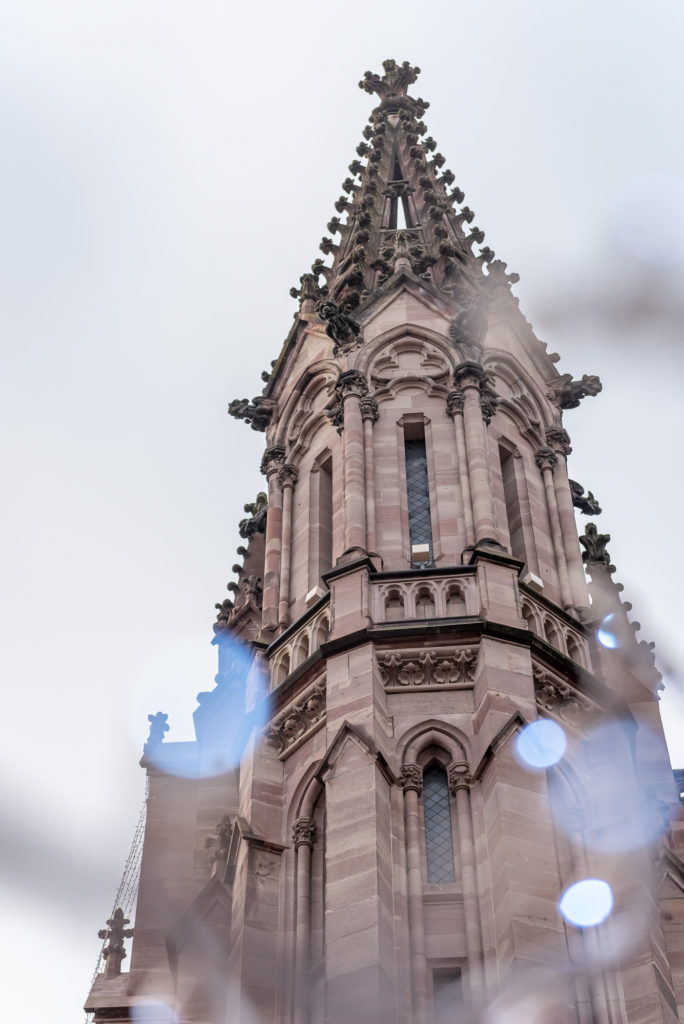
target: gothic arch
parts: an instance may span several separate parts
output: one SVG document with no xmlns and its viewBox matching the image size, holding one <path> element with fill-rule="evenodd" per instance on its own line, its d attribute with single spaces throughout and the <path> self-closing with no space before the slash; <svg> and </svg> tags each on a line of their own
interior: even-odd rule
<svg viewBox="0 0 684 1024">
<path fill-rule="evenodd" d="M 436 720 L 430 719 L 408 729 L 398 741 L 397 750 L 402 764 L 416 764 L 421 753 L 431 747 L 438 747 L 444 749 L 449 755 L 452 762 L 465 762 L 470 763 L 469 742 L 465 734 L 455 727 L 447 723 Z"/>
<path fill-rule="evenodd" d="M 501 405 L 515 409 L 518 405 L 518 417 L 530 417 L 529 405 L 531 400 L 535 412 L 542 427 L 546 427 L 554 424 L 554 417 L 551 405 L 531 378 L 531 374 L 509 353 L 500 349 L 487 349 L 484 356 L 484 369 L 503 381 L 511 391 L 511 398 L 502 397 Z M 526 393 L 519 394 L 522 380 Z M 532 425 L 531 420 L 528 426 Z"/>
<path fill-rule="evenodd" d="M 358 353 L 354 361 L 354 368 L 360 370 L 370 376 L 374 362 L 381 351 L 388 348 L 394 342 L 415 339 L 417 343 L 428 343 L 438 349 L 446 363 L 448 372 L 452 372 L 462 359 L 456 351 L 448 337 L 422 325 L 407 322 L 395 326 L 382 333 L 364 346 Z M 445 322 L 445 332 L 447 327 Z"/>
<path fill-rule="evenodd" d="M 276 434 L 271 443 L 283 445 L 290 431 L 290 424 L 297 409 L 301 407 L 305 410 L 311 411 L 311 403 L 324 387 L 331 395 L 339 372 L 339 367 L 333 360 L 325 359 L 314 363 L 305 369 L 296 382 L 279 414 Z"/>
</svg>

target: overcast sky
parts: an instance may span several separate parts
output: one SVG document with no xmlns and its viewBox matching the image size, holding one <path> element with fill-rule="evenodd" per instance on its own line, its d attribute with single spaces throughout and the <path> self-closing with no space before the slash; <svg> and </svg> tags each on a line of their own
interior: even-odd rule
<svg viewBox="0 0 684 1024">
<path fill-rule="evenodd" d="M 172 739 L 189 738 L 196 692 L 210 687 L 215 668 L 210 626 L 231 574 L 242 507 L 264 485 L 258 469 L 264 438 L 226 416 L 227 401 L 260 392 L 260 372 L 277 356 L 296 307 L 287 290 L 313 262 L 374 100 L 356 87 L 360 76 L 389 56 L 424 69 L 413 91 L 432 103 L 425 118 L 491 246 L 522 278 L 515 290 L 540 337 L 561 354 L 560 372 L 599 373 L 605 391 L 565 416 L 574 447 L 569 473 L 599 497 L 617 577 L 668 673 L 667 705 L 673 761 L 684 766 L 681 605 L 682 404 L 684 273 L 684 140 L 681 130 L 683 6 L 671 3 L 522 0 L 241 4 L 160 0 L 5 0 L 0 25 L 0 224 L 3 458 L 2 473 L 4 724 L 0 753 L 7 839 L 2 850 L 3 966 L 14 964 L 2 996 L 7 1018 L 77 1021 L 141 802 L 144 780 L 137 763 L 150 711 L 169 711 Z"/>
</svg>

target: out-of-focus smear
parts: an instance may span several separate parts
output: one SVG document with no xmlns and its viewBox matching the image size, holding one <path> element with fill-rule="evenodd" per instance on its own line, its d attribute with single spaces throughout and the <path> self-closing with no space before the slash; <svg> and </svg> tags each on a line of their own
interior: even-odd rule
<svg viewBox="0 0 684 1024">
<path fill-rule="evenodd" d="M 613 228 L 618 239 L 632 256 L 652 266 L 671 266 L 684 260 L 684 182 L 675 176 L 659 171 L 631 179 L 616 195 L 613 206 L 612 215 Z"/>
<path fill-rule="evenodd" d="M 601 879 L 592 878 L 579 881 L 567 888 L 563 894 L 559 903 L 560 912 L 569 923 L 582 928 L 595 926 L 606 920 L 613 908 L 614 902 L 613 893 L 609 884 Z"/>
<path fill-rule="evenodd" d="M 527 767 L 535 769 L 546 769 L 556 764 L 565 754 L 567 742 L 563 728 L 555 722 L 547 719 L 541 719 L 528 725 L 520 732 L 516 738 L 514 749 L 519 761 Z"/>
<path fill-rule="evenodd" d="M 602 645 L 608 649 L 616 649 L 619 645 L 619 640 L 616 629 L 616 615 L 612 613 L 603 618 L 597 631 L 597 638 Z"/>
<path fill-rule="evenodd" d="M 634 771 L 632 749 L 636 734 L 634 726 L 622 721 L 613 721 L 591 730 L 584 739 L 574 744 L 568 761 L 572 771 L 572 782 L 561 772 L 550 778 L 550 789 L 554 818 L 566 834 L 573 835 L 579 827 L 583 830 L 586 847 L 603 855 L 624 854 L 648 845 L 662 834 L 667 824 L 658 799 L 641 785 Z M 639 733 L 642 744 L 647 739 L 642 726 Z"/>
<path fill-rule="evenodd" d="M 261 663 L 248 647 L 235 638 L 223 633 L 219 645 L 219 671 L 215 678 L 215 689 L 197 694 L 198 706 L 193 715 L 196 737 L 196 742 L 181 743 L 148 741 L 145 747 L 145 759 L 164 773 L 187 778 L 211 777 L 232 770 L 239 764 L 248 742 L 254 731 L 263 728 L 267 714 L 267 703 L 263 696 L 266 689 Z"/>
<path fill-rule="evenodd" d="M 131 1017 L 134 1024 L 179 1024 L 178 1019 L 173 1009 L 164 1003 L 156 1001 L 137 1003 L 131 1007 Z"/>
</svg>

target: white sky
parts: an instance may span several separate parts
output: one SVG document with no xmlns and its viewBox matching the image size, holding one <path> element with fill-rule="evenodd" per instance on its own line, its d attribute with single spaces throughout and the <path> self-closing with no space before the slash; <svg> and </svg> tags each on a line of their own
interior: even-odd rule
<svg viewBox="0 0 684 1024">
<path fill-rule="evenodd" d="M 196 691 L 210 688 L 215 668 L 210 628 L 235 558 L 242 507 L 264 485 L 258 469 L 264 438 L 226 416 L 227 401 L 260 392 L 260 373 L 278 353 L 296 307 L 287 290 L 312 263 L 373 102 L 356 84 L 387 57 L 416 62 L 424 71 L 414 91 L 432 102 L 425 118 L 492 247 L 522 278 L 515 291 L 538 334 L 562 355 L 560 371 L 599 373 L 605 392 L 565 416 L 574 447 L 570 473 L 599 497 L 616 573 L 671 679 L 667 705 L 673 761 L 684 766 L 681 507 L 683 265 L 649 268 L 624 247 L 670 255 L 682 243 L 684 144 L 680 126 L 684 8 L 669 2 L 553 5 L 544 0 L 344 3 L 242 4 L 148 0 L 24 0 L 0 7 L 0 301 L 4 355 L 0 409 L 6 441 L 2 469 L 4 721 L 0 754 L 6 833 L 1 855 L 6 1015 L 71 1023 L 78 1017 L 142 798 L 143 778 L 137 762 L 150 711 L 169 711 L 172 739 L 189 737 Z"/>
</svg>

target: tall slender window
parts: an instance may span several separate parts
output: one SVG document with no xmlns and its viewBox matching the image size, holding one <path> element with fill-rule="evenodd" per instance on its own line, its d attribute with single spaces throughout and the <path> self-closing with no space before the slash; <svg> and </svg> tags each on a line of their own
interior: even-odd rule
<svg viewBox="0 0 684 1024">
<path fill-rule="evenodd" d="M 423 774 L 423 795 L 427 873 L 427 881 L 433 883 L 446 883 L 455 881 L 453 840 L 452 835 L 449 791 L 446 773 L 439 765 L 433 764 Z"/>
<path fill-rule="evenodd" d="M 515 458 L 512 452 L 500 445 L 499 452 L 509 536 L 510 540 L 511 554 L 523 562 L 527 560 L 522 523 L 520 500 L 516 478 Z"/>
<path fill-rule="evenodd" d="M 413 563 L 430 564 L 433 559 L 433 546 L 426 446 L 424 437 L 405 439 L 405 457 L 409 530 L 409 537 Z M 427 558 L 422 556 L 420 552 L 426 545 L 428 550 Z"/>
<path fill-rule="evenodd" d="M 332 485 L 332 457 L 328 457 L 320 466 L 319 473 L 319 556 L 318 560 L 319 566 L 319 575 L 329 570 L 332 566 L 332 530 L 333 508 Z"/>
</svg>

